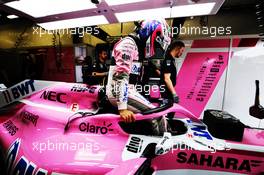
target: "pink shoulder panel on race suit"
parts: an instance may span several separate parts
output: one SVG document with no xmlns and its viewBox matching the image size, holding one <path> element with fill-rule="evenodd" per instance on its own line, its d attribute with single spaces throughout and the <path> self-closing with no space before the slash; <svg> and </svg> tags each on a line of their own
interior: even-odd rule
<svg viewBox="0 0 264 175">
<path fill-rule="evenodd" d="M 111 103 L 116 103 L 117 106 L 119 110 L 124 109 L 128 109 L 128 96 L 133 96 L 133 101 L 137 101 L 140 105 L 136 105 L 138 106 L 142 105 L 148 107 L 146 108 L 151 108 L 154 106 L 132 88 L 129 87 L 129 76 L 132 72 L 136 74 L 133 69 L 132 67 L 139 65 L 135 63 L 139 60 L 138 54 L 138 50 L 137 46 L 135 42 L 132 38 L 128 37 L 125 38 L 121 39 L 115 46 L 113 50 L 113 58 L 114 56 L 116 62 L 116 66 L 114 68 L 110 68 L 110 71 L 108 81 L 107 90 L 107 94 Z M 136 107 L 132 106 L 132 110 L 137 112 Z"/>
<path fill-rule="evenodd" d="M 137 46 L 135 42 L 132 38 L 128 37 L 126 37 L 118 42 L 115 46 L 113 50 L 113 57 L 115 58 L 116 64 L 115 73 L 125 73 L 129 75 L 131 72 L 131 66 L 133 61 L 138 61 L 139 59 L 138 54 L 138 50 Z"/>
</svg>

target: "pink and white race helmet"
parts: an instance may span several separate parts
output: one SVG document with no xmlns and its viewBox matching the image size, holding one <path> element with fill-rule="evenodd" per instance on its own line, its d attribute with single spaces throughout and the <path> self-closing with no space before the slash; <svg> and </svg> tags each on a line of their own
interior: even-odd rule
<svg viewBox="0 0 264 175">
<path fill-rule="evenodd" d="M 161 19 L 157 20 L 146 20 L 141 22 L 141 25 L 137 32 L 138 33 L 141 40 L 146 43 L 145 57 L 147 58 L 152 57 L 155 53 L 155 43 L 158 43 L 161 48 L 162 48 L 165 52 L 171 41 L 171 33 L 170 28 L 166 21 L 164 19 Z"/>
</svg>

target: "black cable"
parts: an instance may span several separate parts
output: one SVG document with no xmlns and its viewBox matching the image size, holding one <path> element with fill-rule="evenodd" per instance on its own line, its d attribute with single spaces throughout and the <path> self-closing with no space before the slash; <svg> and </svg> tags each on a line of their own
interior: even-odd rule
<svg viewBox="0 0 264 175">
<path fill-rule="evenodd" d="M 58 50 L 56 62 L 57 68 L 59 71 L 62 69 L 62 58 L 61 60 L 62 56 L 62 47 L 60 35 L 61 34 L 57 33 L 59 42 L 58 45 Z"/>
<path fill-rule="evenodd" d="M 259 36 L 260 36 L 262 41 L 264 41 L 264 1 L 262 0 L 258 0 L 255 7 L 256 7 L 256 19 L 258 27 L 259 32 Z"/>
<path fill-rule="evenodd" d="M 56 50 L 57 46 L 57 43 L 56 34 L 53 33 L 52 44 L 53 44 L 54 54 L 55 60 L 56 62 L 57 54 L 57 48 Z"/>
<path fill-rule="evenodd" d="M 52 43 L 53 45 L 54 53 L 55 61 L 57 69 L 57 71 L 60 71 L 62 67 L 61 57 L 62 53 L 62 46 L 61 42 L 60 35 L 59 33 L 53 33 Z M 58 37 L 59 43 L 57 43 L 57 35 Z"/>
<path fill-rule="evenodd" d="M 24 29 L 19 35 L 16 39 L 14 47 L 16 48 L 14 49 L 18 49 L 19 45 L 20 46 L 24 39 L 23 35 L 25 34 L 28 29 L 29 28 L 34 24 L 30 23 L 29 25 L 26 25 Z"/>
<path fill-rule="evenodd" d="M 73 121 L 73 119 L 75 119 L 80 118 L 78 117 L 74 118 L 72 118 L 78 114 L 82 115 L 80 117 L 81 118 L 86 116 L 86 115 L 90 116 L 95 114 L 91 112 L 78 112 L 74 114 L 69 117 L 64 129 L 64 132 L 66 132 L 69 128 L 71 121 Z"/>
</svg>

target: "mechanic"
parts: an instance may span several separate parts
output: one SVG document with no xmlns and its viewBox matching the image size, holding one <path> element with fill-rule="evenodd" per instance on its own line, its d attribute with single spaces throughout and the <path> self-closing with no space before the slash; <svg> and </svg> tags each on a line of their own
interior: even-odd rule
<svg viewBox="0 0 264 175">
<path fill-rule="evenodd" d="M 84 83 L 89 84 L 90 81 L 91 83 L 91 71 L 90 71 L 93 64 L 92 63 L 92 57 L 88 56 L 87 55 L 84 59 L 84 61 L 82 67 L 82 72 L 83 76 L 82 74 L 83 81 Z"/>
<path fill-rule="evenodd" d="M 108 58 L 107 51 L 103 49 L 101 49 L 99 50 L 98 59 L 96 59 L 95 63 L 90 66 L 86 67 L 87 71 L 85 76 L 89 78 L 88 79 L 86 83 L 90 85 L 106 85 L 106 83 L 108 72 L 108 67 L 106 63 L 106 61 Z"/>
<path fill-rule="evenodd" d="M 116 65 L 110 69 L 106 91 L 108 98 L 112 105 L 117 106 L 120 116 L 125 122 L 133 122 L 135 119 L 134 112 L 144 111 L 150 109 L 155 107 L 132 87 L 128 84 L 136 84 L 135 79 L 131 81 L 131 77 L 135 77 L 136 74 L 140 77 L 142 69 L 142 58 L 149 58 L 155 54 L 155 50 L 154 46 L 158 45 L 165 51 L 171 41 L 170 36 L 170 29 L 168 25 L 164 19 L 160 20 L 149 20 L 143 21 L 139 23 L 134 33 L 131 34 L 117 42 L 114 47 L 113 52 L 113 56 L 115 60 Z M 138 81 L 142 81 L 139 77 Z"/>
<path fill-rule="evenodd" d="M 160 86 L 165 85 L 163 92 L 161 92 L 161 94 L 162 98 L 166 99 L 170 102 L 179 103 L 179 98 L 174 87 L 175 87 L 176 83 L 177 74 L 177 70 L 175 60 L 182 56 L 183 53 L 185 49 L 185 45 L 183 42 L 179 41 L 173 41 L 169 46 L 166 52 L 165 57 L 165 58 L 161 64 L 161 67 Z"/>
</svg>

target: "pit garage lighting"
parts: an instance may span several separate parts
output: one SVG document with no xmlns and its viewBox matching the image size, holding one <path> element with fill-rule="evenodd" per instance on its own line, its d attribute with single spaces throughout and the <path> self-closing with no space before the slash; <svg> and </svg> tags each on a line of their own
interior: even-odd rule
<svg viewBox="0 0 264 175">
<path fill-rule="evenodd" d="M 183 17 L 196 16 L 207 15 L 211 13 L 216 3 L 214 2 L 210 3 L 194 4 L 189 5 L 177 6 L 175 6 L 173 7 L 171 13 L 171 17 L 175 18 L 176 17 Z"/>
<path fill-rule="evenodd" d="M 139 20 L 148 19 L 152 19 L 153 17 L 158 18 L 168 18 L 181 17 L 196 16 L 207 15 L 211 13 L 216 3 L 212 2 L 213 3 L 203 3 L 197 4 L 185 5 L 175 6 L 171 8 L 167 7 L 163 8 L 152 9 L 135 11 L 126 12 L 118 13 L 115 14 L 119 22 L 135 21 Z"/>
<path fill-rule="evenodd" d="M 14 15 L 8 15 L 7 18 L 10 19 L 14 19 L 19 17 L 15 15 Z"/>
<path fill-rule="evenodd" d="M 77 18 L 65 20 L 56 21 L 52 22 L 40 23 L 38 25 L 47 30 L 63 29 L 79 27 L 90 26 L 95 25 L 108 24 L 108 20 L 104 17 L 106 16 L 100 15 L 102 16 L 95 16 L 87 17 Z"/>
<path fill-rule="evenodd" d="M 147 0 L 105 0 L 107 4 L 111 6 L 114 5 L 118 5 L 125 4 L 134 3 L 146 1 Z"/>
<path fill-rule="evenodd" d="M 7 3 L 5 5 L 25 13 L 36 18 L 41 17 L 57 14 L 70 12 L 95 8 L 97 8 L 95 4 L 91 3 L 91 1 L 90 0 L 86 0 L 84 4 L 84 0 L 18 0 L 20 1 L 15 1 Z"/>
<path fill-rule="evenodd" d="M 169 8 L 165 7 L 167 8 L 162 8 L 152 9 L 144 10 L 134 11 L 118 13 L 115 14 L 119 22 L 137 21 L 139 20 L 148 19 L 152 19 L 153 17 L 158 18 L 165 18 L 170 16 L 170 8 Z"/>
</svg>

